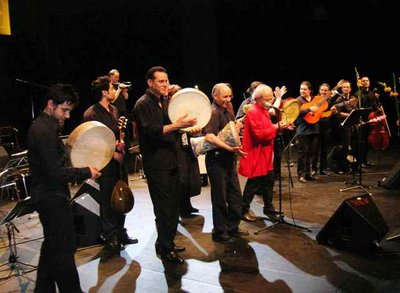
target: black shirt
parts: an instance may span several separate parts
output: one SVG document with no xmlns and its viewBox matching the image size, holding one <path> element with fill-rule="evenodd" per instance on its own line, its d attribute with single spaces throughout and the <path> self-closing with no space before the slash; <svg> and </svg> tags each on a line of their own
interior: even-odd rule
<svg viewBox="0 0 400 293">
<path fill-rule="evenodd" d="M 167 113 L 168 102 L 165 98 L 161 101 L 162 107 L 158 104 L 159 98 L 148 90 L 147 90 L 145 94 L 137 100 L 134 109 L 134 117 L 137 124 L 140 150 L 143 158 L 144 168 L 150 169 L 169 170 L 177 168 L 176 141 L 176 132 L 171 132 L 163 135 L 163 126 L 171 123 Z"/>
<path fill-rule="evenodd" d="M 33 203 L 45 199 L 50 199 L 55 196 L 65 197 L 70 199 L 70 193 L 68 183 L 81 182 L 91 177 L 90 168 L 67 168 L 68 162 L 62 140 L 58 137 L 58 128 L 59 124 L 57 120 L 47 114 L 42 112 L 29 128 L 28 133 L 28 154 L 31 176 L 31 184 L 30 193 Z"/>
</svg>

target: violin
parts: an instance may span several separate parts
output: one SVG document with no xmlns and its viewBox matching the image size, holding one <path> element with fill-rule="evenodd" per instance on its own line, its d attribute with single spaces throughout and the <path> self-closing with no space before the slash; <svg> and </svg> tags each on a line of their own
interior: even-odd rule
<svg viewBox="0 0 400 293">
<path fill-rule="evenodd" d="M 376 150 L 384 150 L 388 147 L 390 142 L 388 130 L 387 132 L 386 127 L 386 123 L 385 125 L 386 118 L 381 120 L 382 119 L 375 119 L 378 117 L 385 115 L 383 110 L 381 106 L 377 111 L 370 112 L 368 119 L 371 121 L 377 121 L 375 122 L 371 122 L 371 129 L 370 133 L 368 137 L 368 141 L 372 148 Z"/>
</svg>

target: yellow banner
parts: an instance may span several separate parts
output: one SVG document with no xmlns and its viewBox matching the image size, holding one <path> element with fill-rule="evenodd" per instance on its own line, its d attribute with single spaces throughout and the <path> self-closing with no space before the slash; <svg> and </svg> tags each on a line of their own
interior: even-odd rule
<svg viewBox="0 0 400 293">
<path fill-rule="evenodd" d="M 7 35 L 11 35 L 11 31 L 9 13 L 9 9 L 8 0 L 0 0 L 0 34 Z"/>
</svg>

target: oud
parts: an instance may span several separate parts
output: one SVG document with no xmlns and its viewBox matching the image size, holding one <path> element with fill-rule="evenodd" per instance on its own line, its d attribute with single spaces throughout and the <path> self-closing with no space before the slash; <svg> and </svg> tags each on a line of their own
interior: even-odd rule
<svg viewBox="0 0 400 293">
<path fill-rule="evenodd" d="M 330 116 L 330 112 L 326 113 L 325 113 L 329 106 L 328 99 L 336 95 L 336 90 L 343 84 L 344 80 L 342 78 L 337 84 L 331 91 L 333 93 L 329 96 L 323 97 L 319 96 L 315 96 L 313 100 L 311 102 L 307 103 L 301 105 L 301 110 L 304 110 L 309 108 L 315 106 L 317 107 L 317 111 L 313 112 L 309 112 L 305 114 L 303 118 L 306 122 L 310 124 L 314 124 L 320 121 L 321 118 Z"/>
</svg>

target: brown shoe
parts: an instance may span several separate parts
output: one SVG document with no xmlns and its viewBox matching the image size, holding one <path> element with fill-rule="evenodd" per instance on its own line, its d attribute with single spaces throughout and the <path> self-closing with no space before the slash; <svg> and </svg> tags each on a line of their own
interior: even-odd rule
<svg viewBox="0 0 400 293">
<path fill-rule="evenodd" d="M 251 213 L 247 212 L 246 213 L 242 215 L 242 220 L 250 222 L 254 222 L 256 220 L 256 216 L 255 218 Z"/>
</svg>

